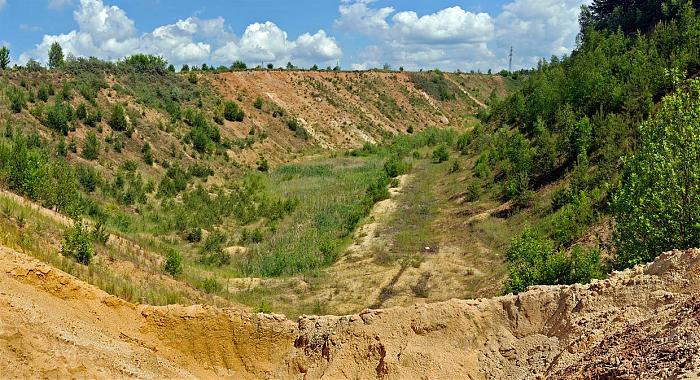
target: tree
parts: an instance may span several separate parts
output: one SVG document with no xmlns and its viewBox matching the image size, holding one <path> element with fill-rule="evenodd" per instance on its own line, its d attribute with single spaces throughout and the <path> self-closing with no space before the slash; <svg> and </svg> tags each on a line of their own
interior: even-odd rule
<svg viewBox="0 0 700 380">
<path fill-rule="evenodd" d="M 83 143 L 82 152 L 82 157 L 88 160 L 93 160 L 97 159 L 99 155 L 100 143 L 95 134 L 94 131 L 89 131 Z"/>
<path fill-rule="evenodd" d="M 181 68 L 180 72 L 189 72 L 190 70 L 189 65 L 185 64 L 183 64 Z"/>
<path fill-rule="evenodd" d="M 109 124 L 112 129 L 116 131 L 125 131 L 127 128 L 127 123 L 123 106 L 119 104 L 115 104 L 112 108 L 111 117 L 110 115 Z"/>
<path fill-rule="evenodd" d="M 275 66 L 271 63 L 268 63 L 267 66 L 266 66 L 268 70 L 272 70 L 274 67 Z"/>
<path fill-rule="evenodd" d="M 242 71 L 247 69 L 247 67 L 246 63 L 240 60 L 235 60 L 237 61 L 234 61 L 231 67 L 231 70 L 234 71 Z"/>
<path fill-rule="evenodd" d="M 63 50 L 58 42 L 54 42 L 51 46 L 48 54 L 49 58 L 49 66 L 52 70 L 63 66 L 64 60 Z"/>
<path fill-rule="evenodd" d="M 442 144 L 436 148 L 433 152 L 432 157 L 435 162 L 440 163 L 447 161 L 449 158 L 449 152 L 447 148 L 444 144 Z"/>
<path fill-rule="evenodd" d="M 143 146 L 142 150 L 144 161 L 149 166 L 153 165 L 153 159 L 152 150 L 150 145 L 147 141 Z"/>
<path fill-rule="evenodd" d="M 319 67 L 315 64 L 309 69 L 312 71 L 318 71 L 319 69 Z"/>
<path fill-rule="evenodd" d="M 700 246 L 700 167 L 700 79 L 693 79 L 688 86 L 688 90 L 681 90 L 664 98 L 657 114 L 639 126 L 640 146 L 637 152 L 626 159 L 626 169 L 620 189 L 613 199 L 616 225 L 615 239 L 617 247 L 616 267 L 623 268 L 650 261 L 664 251 Z"/>
<path fill-rule="evenodd" d="M 244 118 L 244 112 L 235 102 L 231 101 L 227 101 L 224 106 L 224 117 L 226 120 L 233 121 L 242 122 Z"/>
<path fill-rule="evenodd" d="M 172 276 L 176 276 L 178 274 L 182 273 L 183 268 L 182 261 L 182 256 L 178 252 L 173 249 L 169 249 L 166 256 L 166 260 L 164 261 L 163 268 L 164 271 Z"/>
<path fill-rule="evenodd" d="M 174 73 L 176 70 L 174 66 L 175 65 L 170 64 L 167 69 L 168 72 Z"/>
<path fill-rule="evenodd" d="M 10 62 L 10 58 L 9 55 L 10 51 L 9 50 L 6 46 L 2 46 L 0 49 L 0 69 L 5 70 L 8 66 Z"/>
<path fill-rule="evenodd" d="M 93 252 L 92 243 L 89 232 L 82 221 L 73 221 L 73 227 L 67 231 L 64 235 L 61 246 L 61 253 L 65 256 L 70 256 L 75 258 L 80 264 L 88 265 L 93 257 Z"/>
</svg>

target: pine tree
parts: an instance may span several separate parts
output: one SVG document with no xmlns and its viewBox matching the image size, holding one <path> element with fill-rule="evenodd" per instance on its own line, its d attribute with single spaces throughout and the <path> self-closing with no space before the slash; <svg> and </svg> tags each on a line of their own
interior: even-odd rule
<svg viewBox="0 0 700 380">
<path fill-rule="evenodd" d="M 64 62 L 64 57 L 62 49 L 58 42 L 54 42 L 51 46 L 49 52 L 49 68 L 54 69 L 61 67 Z"/>
<path fill-rule="evenodd" d="M 4 46 L 0 48 L 0 69 L 4 70 L 5 69 L 7 68 L 10 62 L 9 54 L 10 52 L 8 48 Z"/>
</svg>

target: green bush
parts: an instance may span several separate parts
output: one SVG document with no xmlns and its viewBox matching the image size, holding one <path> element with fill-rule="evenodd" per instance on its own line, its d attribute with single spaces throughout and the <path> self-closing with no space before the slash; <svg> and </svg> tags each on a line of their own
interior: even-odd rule
<svg viewBox="0 0 700 380">
<path fill-rule="evenodd" d="M 230 264 L 231 259 L 230 255 L 223 250 L 224 246 L 228 240 L 224 234 L 218 231 L 214 231 L 208 235 L 199 251 L 200 257 L 200 262 L 209 265 L 213 265 L 219 267 Z"/>
<path fill-rule="evenodd" d="M 143 158 L 145 163 L 150 166 L 153 165 L 153 159 L 152 150 L 150 144 L 146 142 L 143 147 L 142 150 Z"/>
<path fill-rule="evenodd" d="M 85 139 L 83 142 L 82 151 L 81 153 L 82 157 L 88 160 L 94 160 L 98 158 L 100 149 L 100 143 L 96 135 L 93 131 L 88 131 Z"/>
<path fill-rule="evenodd" d="M 207 278 L 202 281 L 201 285 L 201 289 L 207 293 L 214 293 L 219 292 L 222 290 L 222 286 L 216 279 L 212 278 Z"/>
<path fill-rule="evenodd" d="M 262 97 L 261 96 L 257 96 L 254 103 L 254 107 L 257 109 L 262 109 L 264 102 Z"/>
<path fill-rule="evenodd" d="M 15 113 L 20 113 L 24 107 L 26 109 L 26 99 L 24 91 L 20 88 L 15 86 L 10 86 L 6 91 L 6 95 L 10 102 L 10 109 Z"/>
<path fill-rule="evenodd" d="M 76 173 L 78 181 L 82 188 L 89 193 L 94 192 L 100 182 L 100 176 L 98 172 L 91 166 L 87 165 L 79 165 L 77 168 Z"/>
<path fill-rule="evenodd" d="M 92 239 L 85 225 L 82 221 L 74 221 L 73 226 L 64 234 L 61 246 L 61 255 L 73 257 L 80 263 L 86 265 L 90 264 L 93 254 Z"/>
<path fill-rule="evenodd" d="M 397 176 L 406 174 L 410 171 L 411 167 L 410 163 L 403 160 L 397 156 L 391 156 L 384 164 L 384 170 L 388 177 L 393 178 L 397 177 Z"/>
<path fill-rule="evenodd" d="M 166 254 L 166 258 L 163 264 L 163 270 L 172 276 L 175 276 L 183 272 L 182 256 L 174 249 L 169 249 Z"/>
<path fill-rule="evenodd" d="M 123 106 L 119 104 L 112 105 L 112 108 L 110 118 L 108 122 L 109 126 L 116 131 L 123 131 L 127 130 L 127 123 L 126 118 L 125 111 Z"/>
<path fill-rule="evenodd" d="M 44 123 L 47 127 L 52 129 L 60 133 L 60 134 L 67 135 L 68 131 L 68 123 L 70 120 L 69 114 L 72 114 L 72 110 L 70 109 L 70 105 L 62 102 L 58 102 L 48 107 L 47 115 Z"/>
<path fill-rule="evenodd" d="M 84 121 L 86 120 L 87 116 L 87 109 L 85 103 L 81 103 L 76 109 L 76 116 L 79 120 Z"/>
<path fill-rule="evenodd" d="M 506 254 L 508 263 L 509 279 L 505 288 L 506 293 L 519 293 L 531 285 L 544 284 L 562 284 L 585 283 L 594 278 L 600 278 L 603 274 L 599 252 L 595 250 L 586 251 L 579 247 L 575 247 L 570 255 L 561 250 L 555 250 L 553 242 L 528 227 L 522 234 L 514 239 Z"/>
<path fill-rule="evenodd" d="M 441 144 L 433 151 L 432 156 L 433 161 L 437 163 L 441 163 L 447 161 L 449 158 L 449 152 L 446 145 L 442 144 Z"/>
<path fill-rule="evenodd" d="M 244 118 L 244 112 L 235 102 L 231 101 L 227 101 L 224 105 L 224 118 L 229 121 L 243 122 Z"/>
</svg>

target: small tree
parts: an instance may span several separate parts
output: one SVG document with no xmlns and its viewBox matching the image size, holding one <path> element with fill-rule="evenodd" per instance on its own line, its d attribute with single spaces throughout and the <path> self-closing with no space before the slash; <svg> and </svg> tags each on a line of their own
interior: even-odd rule
<svg viewBox="0 0 700 380">
<path fill-rule="evenodd" d="M 112 108 L 111 117 L 110 115 L 109 124 L 112 129 L 116 131 L 125 131 L 127 128 L 127 123 L 124 108 L 119 104 L 115 104 Z"/>
<path fill-rule="evenodd" d="M 150 144 L 146 142 L 143 147 L 142 150 L 144 161 L 148 166 L 153 165 L 153 161 L 152 150 Z"/>
<path fill-rule="evenodd" d="M 178 252 L 173 249 L 169 249 L 167 253 L 166 258 L 163 265 L 163 270 L 170 275 L 175 276 L 183 272 L 182 257 Z"/>
<path fill-rule="evenodd" d="M 433 160 L 437 163 L 441 163 L 447 161 L 449 158 L 449 152 L 447 148 L 444 144 L 442 144 L 436 148 L 433 152 L 432 156 Z"/>
<path fill-rule="evenodd" d="M 90 234 L 85 225 L 82 221 L 74 221 L 72 228 L 67 231 L 64 235 L 61 246 L 61 253 L 65 256 L 70 256 L 76 259 L 80 263 L 86 265 L 90 263 L 94 253 Z"/>
<path fill-rule="evenodd" d="M 10 60 L 10 56 L 9 58 L 10 51 L 6 46 L 2 46 L 0 49 L 0 69 L 4 70 L 9 66 Z"/>
<path fill-rule="evenodd" d="M 640 145 L 638 152 L 626 159 L 626 172 L 623 177 L 621 188 L 613 198 L 616 225 L 617 267 L 623 268 L 653 260 L 659 254 L 670 249 L 682 249 L 700 246 L 700 169 L 700 92 L 700 78 L 690 81 L 688 90 L 682 90 L 665 97 L 657 114 L 639 127 Z"/>
<path fill-rule="evenodd" d="M 58 42 L 54 42 L 51 46 L 48 54 L 49 60 L 49 66 L 52 70 L 63 66 L 64 61 L 64 57 L 62 48 Z"/>
<path fill-rule="evenodd" d="M 184 72 L 189 72 L 190 70 L 189 65 L 185 64 L 183 64 L 180 71 L 181 72 L 186 73 Z"/>
<path fill-rule="evenodd" d="M 168 72 L 173 73 L 177 70 L 175 68 L 174 65 L 170 64 L 167 69 Z"/>
<path fill-rule="evenodd" d="M 237 61 L 234 61 L 231 67 L 231 70 L 236 71 L 240 71 L 248 69 L 246 63 L 240 60 L 235 60 Z"/>
<path fill-rule="evenodd" d="M 233 121 L 242 122 L 244 119 L 244 112 L 235 102 L 231 101 L 227 101 L 224 106 L 224 117 L 226 120 Z"/>
<path fill-rule="evenodd" d="M 83 143 L 82 152 L 82 157 L 88 160 L 93 160 L 97 159 L 99 155 L 100 143 L 94 131 L 89 131 Z"/>
</svg>

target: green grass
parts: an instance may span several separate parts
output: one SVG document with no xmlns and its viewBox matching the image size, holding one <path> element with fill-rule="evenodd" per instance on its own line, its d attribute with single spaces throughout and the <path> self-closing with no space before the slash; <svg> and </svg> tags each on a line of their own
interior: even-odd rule
<svg viewBox="0 0 700 380">
<path fill-rule="evenodd" d="M 252 275 L 272 276 L 304 272 L 328 265 L 336 259 L 348 241 L 357 224 L 367 215 L 373 204 L 367 193 L 367 188 L 382 174 L 382 162 L 377 158 L 363 158 L 341 157 L 284 166 L 269 175 L 266 180 L 273 193 L 280 197 L 299 200 L 298 205 L 291 215 L 279 223 L 261 243 L 249 247 L 250 252 L 246 260 L 240 263 L 244 273 Z"/>
</svg>

